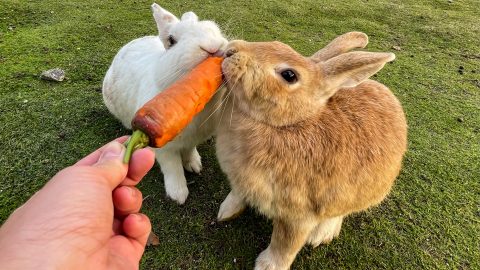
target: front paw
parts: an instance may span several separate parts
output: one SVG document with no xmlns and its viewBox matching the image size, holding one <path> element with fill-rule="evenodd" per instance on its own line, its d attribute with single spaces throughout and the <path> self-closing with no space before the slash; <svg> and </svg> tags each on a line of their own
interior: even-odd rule
<svg viewBox="0 0 480 270">
<path fill-rule="evenodd" d="M 258 257 L 256 261 L 254 270 L 285 270 L 289 269 L 289 267 L 282 264 L 281 258 L 279 258 L 273 255 L 270 249 L 271 248 L 268 248 L 262 252 Z"/>
<path fill-rule="evenodd" d="M 231 220 L 237 217 L 245 210 L 246 206 L 246 205 L 242 198 L 241 198 L 236 195 L 231 191 L 224 201 L 222 203 L 219 210 L 217 217 L 218 221 L 226 221 Z"/>
<path fill-rule="evenodd" d="M 194 149 L 188 156 L 182 157 L 183 161 L 182 159 L 183 166 L 187 171 L 192 172 L 199 174 L 201 174 L 200 173 L 202 169 L 201 157 L 196 149 Z"/>
<path fill-rule="evenodd" d="M 165 176 L 165 187 L 167 196 L 181 205 L 184 204 L 188 196 L 189 193 L 185 178 L 182 174 L 182 176 L 175 177 L 173 176 L 169 177 Z"/>
</svg>

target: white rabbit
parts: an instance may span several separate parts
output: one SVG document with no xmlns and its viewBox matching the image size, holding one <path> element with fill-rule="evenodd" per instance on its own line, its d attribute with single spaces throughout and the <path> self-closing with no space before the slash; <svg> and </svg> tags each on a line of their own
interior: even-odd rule
<svg viewBox="0 0 480 270">
<path fill-rule="evenodd" d="M 122 48 L 115 57 L 104 79 L 103 86 L 103 99 L 110 112 L 123 123 L 124 127 L 131 128 L 131 120 L 139 108 L 210 55 L 220 54 L 227 43 L 218 26 L 213 21 L 199 21 L 197 16 L 192 12 L 184 13 L 180 20 L 172 14 L 155 3 L 151 6 L 160 36 L 148 36 L 136 39 L 130 42 Z M 172 141 L 160 149 L 155 149 L 157 159 L 164 175 L 165 187 L 167 195 L 180 204 L 184 203 L 188 195 L 188 190 L 183 168 L 189 171 L 199 173 L 202 168 L 201 159 L 195 146 L 203 142 L 213 135 L 216 125 L 219 110 L 215 110 L 224 92 L 221 88 L 205 107 L 182 132 Z"/>
</svg>

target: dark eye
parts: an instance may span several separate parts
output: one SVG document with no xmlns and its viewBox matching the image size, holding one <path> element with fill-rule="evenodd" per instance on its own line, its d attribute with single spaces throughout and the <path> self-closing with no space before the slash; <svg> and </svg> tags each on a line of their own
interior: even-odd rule
<svg viewBox="0 0 480 270">
<path fill-rule="evenodd" d="M 287 69 L 289 70 L 285 70 L 280 73 L 283 79 L 289 83 L 292 84 L 298 81 L 298 80 L 297 76 L 293 70 Z"/>
<path fill-rule="evenodd" d="M 177 43 L 177 42 L 173 36 L 171 35 L 168 36 L 169 47 L 171 47 Z"/>
</svg>

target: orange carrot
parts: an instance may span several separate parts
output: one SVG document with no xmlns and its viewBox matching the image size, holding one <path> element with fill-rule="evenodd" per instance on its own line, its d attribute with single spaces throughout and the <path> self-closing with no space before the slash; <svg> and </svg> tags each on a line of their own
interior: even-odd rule
<svg viewBox="0 0 480 270">
<path fill-rule="evenodd" d="M 213 96 L 222 83 L 222 77 L 221 64 L 224 58 L 216 57 L 209 57 L 197 66 L 189 73 L 166 89 L 157 95 L 138 110 L 132 122 L 132 128 L 134 132 L 127 144 L 127 150 L 124 157 L 124 162 L 128 163 L 133 151 L 148 145 L 157 148 L 161 147 L 170 141 L 184 129 L 192 120 L 195 115 L 199 113 Z"/>
</svg>

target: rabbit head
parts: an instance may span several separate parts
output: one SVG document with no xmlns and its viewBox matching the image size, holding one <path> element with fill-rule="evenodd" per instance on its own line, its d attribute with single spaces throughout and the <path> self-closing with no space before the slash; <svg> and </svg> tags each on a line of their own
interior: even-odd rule
<svg viewBox="0 0 480 270">
<path fill-rule="evenodd" d="M 221 55 L 225 47 L 228 42 L 223 36 L 220 29 L 214 21 L 200 21 L 195 13 L 191 12 L 187 12 L 182 15 L 180 19 L 168 11 L 160 7 L 158 4 L 155 3 L 151 6 L 153 14 L 159 33 L 159 37 L 168 53 L 175 56 L 179 59 L 174 59 L 179 63 L 188 63 L 188 70 L 210 55 Z"/>
<path fill-rule="evenodd" d="M 238 40 L 230 42 L 225 51 L 225 59 L 222 66 L 228 88 L 232 91 L 238 101 L 238 106 L 241 111 L 256 120 L 275 126 L 281 126 L 290 125 L 315 115 L 338 89 L 353 87 L 361 83 L 380 70 L 386 63 L 395 59 L 395 55 L 391 53 L 378 53 L 357 51 L 353 52 L 347 52 L 354 48 L 364 47 L 368 42 L 367 35 L 357 32 L 351 32 L 343 35 L 334 40 L 327 46 L 310 57 L 304 57 L 287 45 L 280 42 L 247 42 Z"/>
</svg>

